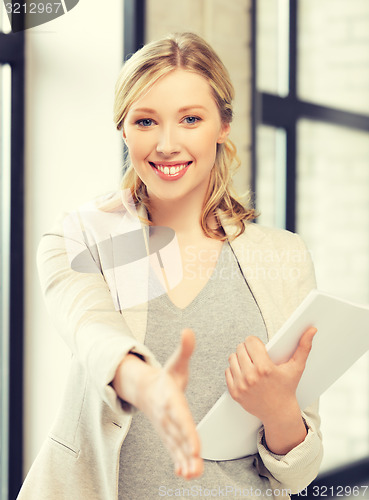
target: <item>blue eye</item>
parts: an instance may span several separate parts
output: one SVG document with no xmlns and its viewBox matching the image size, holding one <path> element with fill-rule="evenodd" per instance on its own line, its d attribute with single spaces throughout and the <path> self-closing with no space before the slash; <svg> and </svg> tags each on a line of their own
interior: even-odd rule
<svg viewBox="0 0 369 500">
<path fill-rule="evenodd" d="M 201 120 L 199 119 L 201 118 L 194 116 L 189 116 L 185 118 L 184 119 L 184 120 L 186 123 L 191 125 L 196 123 Z"/>
<path fill-rule="evenodd" d="M 139 119 L 141 120 L 137 120 L 136 124 L 145 127 L 149 127 L 153 124 L 153 120 L 151 119 Z"/>
</svg>

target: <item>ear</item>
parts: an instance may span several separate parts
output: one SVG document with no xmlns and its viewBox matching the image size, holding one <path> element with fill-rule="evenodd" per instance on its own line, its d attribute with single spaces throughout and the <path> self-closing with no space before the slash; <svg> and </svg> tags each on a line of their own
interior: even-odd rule
<svg viewBox="0 0 369 500">
<path fill-rule="evenodd" d="M 124 128 L 122 128 L 122 136 L 123 140 L 127 147 L 126 133 L 125 135 L 125 133 Z"/>
<path fill-rule="evenodd" d="M 227 139 L 229 135 L 231 128 L 231 127 L 230 123 L 225 123 L 224 125 L 223 123 L 217 142 L 219 144 L 224 143 Z"/>
</svg>

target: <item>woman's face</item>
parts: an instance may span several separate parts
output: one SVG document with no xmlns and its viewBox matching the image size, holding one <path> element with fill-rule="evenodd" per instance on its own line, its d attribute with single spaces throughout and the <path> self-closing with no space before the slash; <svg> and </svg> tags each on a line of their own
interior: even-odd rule
<svg viewBox="0 0 369 500">
<path fill-rule="evenodd" d="M 160 79 L 142 96 L 131 106 L 124 121 L 123 130 L 132 163 L 138 175 L 146 185 L 150 198 L 159 200 L 174 201 L 187 197 L 189 201 L 194 199 L 203 201 L 209 183 L 210 173 L 215 161 L 217 144 L 225 141 L 228 135 L 230 126 L 221 122 L 219 111 L 208 83 L 201 75 L 181 69 L 177 69 Z"/>
</svg>

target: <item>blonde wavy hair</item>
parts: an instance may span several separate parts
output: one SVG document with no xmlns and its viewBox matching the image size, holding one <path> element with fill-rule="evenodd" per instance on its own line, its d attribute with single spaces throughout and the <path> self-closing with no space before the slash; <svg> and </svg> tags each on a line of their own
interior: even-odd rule
<svg viewBox="0 0 369 500">
<path fill-rule="evenodd" d="M 217 55 L 207 42 L 197 35 L 185 32 L 170 35 L 162 39 L 149 43 L 133 54 L 123 66 L 116 83 L 114 109 L 114 119 L 117 129 L 121 130 L 130 106 L 160 78 L 177 68 L 184 69 L 195 73 L 206 79 L 210 86 L 223 124 L 231 123 L 233 116 L 232 102 L 234 97 L 234 89 L 227 70 Z M 221 228 L 221 223 L 218 216 L 218 210 L 222 211 L 228 218 L 230 223 L 236 225 L 237 229 L 236 237 L 244 231 L 244 221 L 253 219 L 257 216 L 252 208 L 247 209 L 237 198 L 232 185 L 232 176 L 240 164 L 235 146 L 228 138 L 223 144 L 217 144 L 216 160 L 211 171 L 209 186 L 205 198 L 200 222 L 202 229 L 206 236 L 222 240 L 226 239 Z M 142 181 L 128 160 L 127 169 L 123 177 L 121 188 L 131 190 L 134 202 L 144 205 L 150 218 L 150 202 L 146 186 Z M 215 217 L 217 224 L 217 229 L 211 228 L 209 224 L 211 214 Z M 146 223 L 151 224 L 150 220 L 145 220 Z"/>
</svg>

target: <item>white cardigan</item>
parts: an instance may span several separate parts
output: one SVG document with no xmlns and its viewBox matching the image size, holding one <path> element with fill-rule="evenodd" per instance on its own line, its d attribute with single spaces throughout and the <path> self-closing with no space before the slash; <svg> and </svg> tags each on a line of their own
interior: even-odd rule
<svg viewBox="0 0 369 500">
<path fill-rule="evenodd" d="M 96 208 L 95 202 L 90 202 L 77 211 L 58 221 L 53 229 L 44 235 L 39 245 L 38 262 L 41 285 L 49 312 L 54 320 L 57 328 L 72 352 L 71 368 L 62 405 L 52 429 L 29 473 L 18 496 L 18 500 L 118 500 L 118 473 L 120 449 L 129 429 L 133 408 L 121 402 L 110 384 L 120 362 L 128 352 L 139 353 L 149 364 L 158 365 L 157 361 L 144 344 L 147 314 L 147 302 L 130 308 L 130 312 L 117 310 L 116 303 L 122 303 L 128 287 L 121 274 L 121 267 L 106 269 L 95 245 L 112 238 L 112 257 L 117 256 L 114 246 L 115 236 L 141 226 L 139 219 L 122 205 L 109 212 L 104 212 Z M 264 319 L 269 339 L 273 335 L 315 285 L 313 266 L 307 249 L 299 236 L 283 230 L 265 228 L 253 223 L 247 223 L 244 234 L 231 241 L 231 245 Z M 263 445 L 263 431 L 259 432 L 257 461 L 259 473 L 270 478 L 271 487 L 279 489 L 278 498 L 289 498 L 281 492 L 285 488 L 294 493 L 306 487 L 317 475 L 322 456 L 322 448 L 317 404 L 302 413 L 309 430 L 305 441 L 281 458 L 273 456 Z M 83 273 L 72 270 L 69 258 L 72 247 L 73 252 L 89 249 L 92 264 L 97 266 L 96 271 Z M 220 214 L 223 227 L 227 235 L 231 237 L 236 229 Z M 146 275 L 143 270 L 140 281 L 144 284 Z"/>
</svg>

